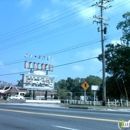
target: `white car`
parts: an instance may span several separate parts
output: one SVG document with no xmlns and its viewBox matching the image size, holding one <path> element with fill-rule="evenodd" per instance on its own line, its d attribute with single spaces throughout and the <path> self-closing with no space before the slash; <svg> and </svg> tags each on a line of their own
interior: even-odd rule
<svg viewBox="0 0 130 130">
<path fill-rule="evenodd" d="M 9 99 L 26 99 L 22 96 L 17 95 L 9 97 Z"/>
</svg>

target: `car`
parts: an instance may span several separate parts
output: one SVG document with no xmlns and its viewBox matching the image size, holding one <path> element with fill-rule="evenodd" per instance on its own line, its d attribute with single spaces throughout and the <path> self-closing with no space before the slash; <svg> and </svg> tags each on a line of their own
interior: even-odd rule
<svg viewBox="0 0 130 130">
<path fill-rule="evenodd" d="M 20 100 L 21 99 L 26 99 L 22 96 L 18 95 L 13 95 L 15 96 L 10 96 L 9 99 L 16 99 Z"/>
</svg>

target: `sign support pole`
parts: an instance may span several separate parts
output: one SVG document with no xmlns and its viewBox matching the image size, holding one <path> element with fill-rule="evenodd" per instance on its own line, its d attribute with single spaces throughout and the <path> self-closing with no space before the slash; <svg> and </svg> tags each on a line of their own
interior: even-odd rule
<svg viewBox="0 0 130 130">
<path fill-rule="evenodd" d="M 95 100 L 96 94 L 94 89 L 94 91 L 94 107 L 95 105 Z"/>
<path fill-rule="evenodd" d="M 86 103 L 86 90 L 84 90 L 84 106 Z"/>
</svg>

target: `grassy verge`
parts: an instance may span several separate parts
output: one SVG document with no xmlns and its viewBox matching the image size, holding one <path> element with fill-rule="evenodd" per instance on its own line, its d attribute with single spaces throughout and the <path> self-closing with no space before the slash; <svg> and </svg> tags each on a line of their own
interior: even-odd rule
<svg viewBox="0 0 130 130">
<path fill-rule="evenodd" d="M 130 109 L 130 106 L 126 107 L 126 106 L 121 107 L 123 106 L 115 106 L 117 107 L 113 106 L 109 106 L 111 107 L 105 106 L 97 106 L 87 105 L 73 104 L 61 104 L 61 106 L 68 107 L 78 107 L 76 108 L 80 107 L 79 108 L 83 107 L 86 108 L 84 107 L 91 109 L 102 109 L 103 110 L 108 109 L 112 109 L 116 110 L 121 109 Z"/>
</svg>

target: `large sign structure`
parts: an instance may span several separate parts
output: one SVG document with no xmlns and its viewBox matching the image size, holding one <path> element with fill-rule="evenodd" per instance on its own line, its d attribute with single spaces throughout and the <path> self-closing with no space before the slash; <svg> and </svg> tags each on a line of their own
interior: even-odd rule
<svg viewBox="0 0 130 130">
<path fill-rule="evenodd" d="M 32 69 L 30 68 L 37 70 L 42 70 L 47 71 L 45 70 L 52 71 L 53 71 L 53 65 L 45 64 L 42 63 L 42 64 L 35 62 L 33 62 L 25 61 L 24 67 L 27 69 Z M 40 66 L 39 67 L 39 65 L 40 65 Z"/>
<path fill-rule="evenodd" d="M 42 74 L 33 73 L 29 73 L 27 74 L 23 74 L 23 88 L 29 89 L 32 90 L 54 90 L 54 78 L 55 76 L 48 75 Z M 40 70 L 39 73 L 41 72 Z"/>
<path fill-rule="evenodd" d="M 25 88 L 29 90 L 44 90 L 46 91 L 46 95 L 47 95 L 47 91 L 53 91 L 54 89 L 54 77 L 56 76 L 48 75 L 48 71 L 51 71 L 52 73 L 53 69 L 53 65 L 42 63 L 35 62 L 29 61 L 25 61 L 24 66 L 24 68 L 29 69 L 30 69 L 30 73 L 23 74 L 23 88 Z M 51 57 L 47 56 L 48 57 L 44 56 L 39 56 L 41 55 L 37 56 L 35 54 L 34 58 L 43 59 L 51 60 Z M 30 53 L 30 55 L 26 54 L 26 57 L 33 57 Z M 43 72 L 44 71 L 46 72 Z"/>
</svg>

